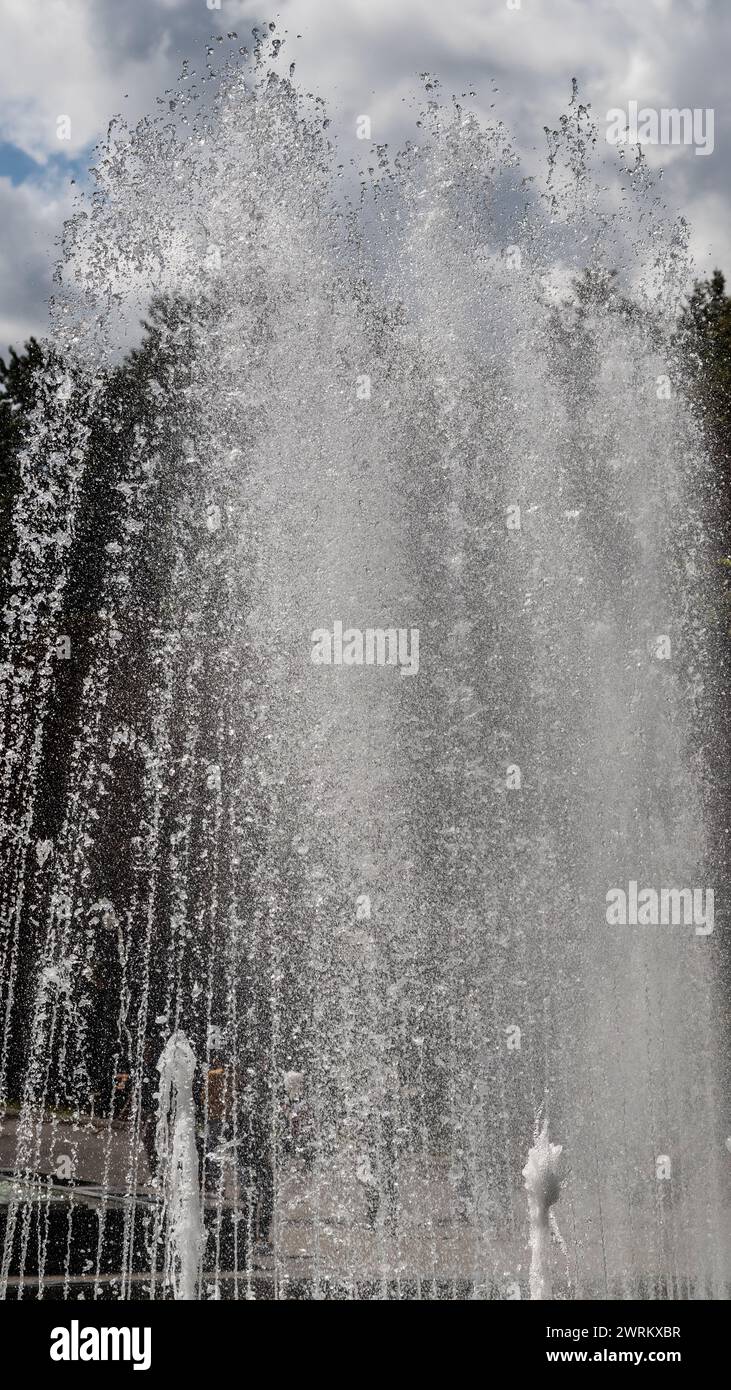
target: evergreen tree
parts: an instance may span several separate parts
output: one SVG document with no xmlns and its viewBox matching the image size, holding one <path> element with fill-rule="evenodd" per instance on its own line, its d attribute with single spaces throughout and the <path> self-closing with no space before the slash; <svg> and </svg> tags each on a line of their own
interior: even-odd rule
<svg viewBox="0 0 731 1390">
<path fill-rule="evenodd" d="M 37 400 L 44 367 L 48 360 L 48 354 L 32 336 L 20 354 L 11 346 L 7 361 L 0 356 L 0 603 L 4 608 L 11 544 L 10 531 L 12 508 L 18 480 L 18 457 L 27 433 L 30 417 Z"/>
<path fill-rule="evenodd" d="M 716 464 L 720 531 L 723 547 L 722 563 L 731 567 L 731 298 L 726 292 L 725 278 L 721 270 L 715 270 L 709 280 L 696 282 L 681 315 L 680 336 L 685 348 L 690 376 L 693 383 L 695 398 L 702 415 L 708 442 Z"/>
</svg>

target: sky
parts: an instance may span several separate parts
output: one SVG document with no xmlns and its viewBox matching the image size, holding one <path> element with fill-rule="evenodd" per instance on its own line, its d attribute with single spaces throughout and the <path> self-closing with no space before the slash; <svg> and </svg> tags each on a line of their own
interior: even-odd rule
<svg viewBox="0 0 731 1390">
<path fill-rule="evenodd" d="M 554 126 L 570 95 L 573 76 L 603 131 L 612 108 L 688 108 L 713 112 L 713 150 L 704 156 L 694 145 L 647 145 L 648 162 L 663 167 L 663 191 L 668 205 L 689 219 L 696 273 L 703 277 L 717 265 L 731 277 L 731 246 L 728 70 L 731 53 L 731 3 L 727 0 L 282 0 L 269 10 L 261 0 L 0 0 L 0 353 L 47 328 L 47 305 L 61 228 L 96 144 L 117 112 L 131 122 L 157 109 L 158 98 L 176 83 L 183 57 L 196 66 L 211 35 L 235 32 L 248 45 L 252 26 L 270 21 L 287 34 L 283 56 L 296 64 L 296 82 L 326 99 L 335 125 L 352 132 L 359 113 L 370 115 L 373 141 L 394 143 L 406 133 L 403 97 L 419 90 L 419 72 L 436 73 L 447 96 L 473 85 L 486 120 L 501 116 L 522 149 L 543 145 L 543 126 Z"/>
</svg>

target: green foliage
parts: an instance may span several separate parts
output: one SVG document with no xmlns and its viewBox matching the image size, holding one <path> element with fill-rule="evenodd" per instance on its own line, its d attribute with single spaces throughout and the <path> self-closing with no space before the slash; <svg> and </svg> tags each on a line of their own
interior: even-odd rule
<svg viewBox="0 0 731 1390">
<path fill-rule="evenodd" d="M 722 465 L 726 510 L 729 502 L 729 458 L 731 454 L 731 299 L 726 292 L 724 274 L 716 269 L 709 280 L 696 282 L 681 316 L 680 331 L 697 397 L 704 414 L 710 445 Z"/>
<path fill-rule="evenodd" d="M 678 338 L 686 362 L 694 399 L 706 433 L 706 439 L 714 464 L 715 516 L 712 523 L 718 539 L 717 558 L 719 573 L 719 596 L 721 617 L 720 626 L 731 637 L 731 587 L 728 582 L 731 565 L 731 298 L 726 292 L 725 278 L 720 270 L 715 270 L 710 279 L 696 282 L 681 315 Z"/>
<path fill-rule="evenodd" d="M 7 362 L 0 356 L 0 586 L 2 586 L 10 549 L 10 518 L 18 477 L 18 455 L 24 441 L 30 417 L 38 397 L 45 360 L 44 351 L 35 338 L 31 337 L 20 355 L 11 347 Z"/>
</svg>

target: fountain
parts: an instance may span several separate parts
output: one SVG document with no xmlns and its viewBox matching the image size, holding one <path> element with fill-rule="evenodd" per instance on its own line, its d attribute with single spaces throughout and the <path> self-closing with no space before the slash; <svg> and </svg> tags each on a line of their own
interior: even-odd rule
<svg viewBox="0 0 731 1390">
<path fill-rule="evenodd" d="M 173 1289 L 175 1297 L 190 1300 L 195 1298 L 201 1252 L 202 1239 L 195 1115 L 194 1085 L 197 1061 L 189 1042 L 182 1032 L 176 1032 L 170 1039 L 158 1064 L 160 1079 L 155 1153 L 164 1193 L 162 1223 L 167 1227 L 164 1240 L 166 1285 Z"/>
<path fill-rule="evenodd" d="M 468 94 L 449 103 L 429 77 L 413 138 L 397 153 L 368 145 L 365 171 L 340 156 L 323 102 L 300 92 L 270 32 L 196 73 L 186 65 L 160 116 L 129 130 L 115 122 L 64 236 L 43 387 L 22 469 L 4 668 L 3 911 L 0 929 L 0 1153 L 7 1180 L 0 1215 L 0 1297 L 241 1298 L 723 1298 L 729 1289 L 728 1173 L 721 1105 L 723 1015 L 717 987 L 721 881 L 713 828 L 715 696 L 704 612 L 712 483 L 700 424 L 685 393 L 674 315 L 688 273 L 686 229 L 666 212 L 642 157 L 612 150 L 609 182 L 590 112 L 576 92 L 548 143 L 547 171 L 526 171 L 501 123 L 481 121 Z M 670 890 L 716 889 L 716 930 L 701 934 L 688 918 L 609 924 L 607 897 L 633 882 Z M 340 635 L 340 661 L 313 659 L 325 633 Z M 399 633 L 418 662 L 405 671 Z M 554 1202 L 562 1241 L 549 1236 Z"/>
</svg>

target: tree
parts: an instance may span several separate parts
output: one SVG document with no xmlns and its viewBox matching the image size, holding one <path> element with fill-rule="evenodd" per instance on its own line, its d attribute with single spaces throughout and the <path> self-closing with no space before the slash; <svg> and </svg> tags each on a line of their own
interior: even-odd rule
<svg viewBox="0 0 731 1390">
<path fill-rule="evenodd" d="M 731 563 L 731 299 L 726 292 L 724 274 L 716 269 L 709 280 L 697 281 L 681 314 L 679 336 L 685 349 L 696 401 L 701 414 L 717 470 L 721 528 L 725 564 Z"/>
<path fill-rule="evenodd" d="M 11 545 L 10 528 L 12 508 L 18 480 L 18 455 L 27 434 L 30 418 L 38 397 L 41 378 L 48 356 L 36 339 L 31 337 L 20 354 L 11 346 L 7 361 L 0 356 L 0 603 L 4 605 L 7 570 Z"/>
</svg>

